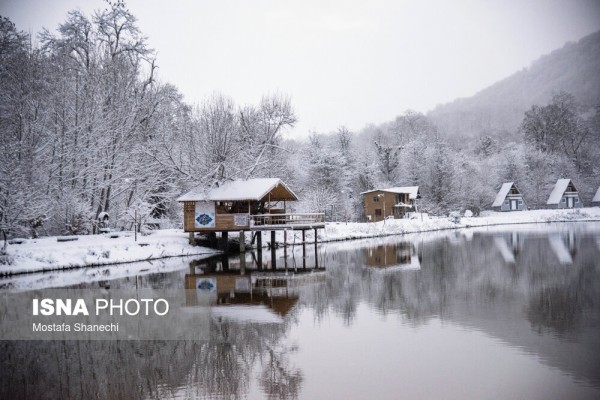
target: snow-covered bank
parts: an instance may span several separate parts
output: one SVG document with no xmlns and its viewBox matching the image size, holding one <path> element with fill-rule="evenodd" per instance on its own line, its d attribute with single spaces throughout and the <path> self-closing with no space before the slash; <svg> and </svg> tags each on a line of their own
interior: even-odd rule
<svg viewBox="0 0 600 400">
<path fill-rule="evenodd" d="M 110 234 L 78 236 L 76 241 L 58 242 L 56 237 L 51 237 L 25 240 L 22 244 L 8 244 L 8 254 L 11 261 L 9 265 L 0 264 L 0 275 L 5 275 L 66 269 L 115 264 L 191 255 L 215 254 L 219 252 L 208 248 L 188 245 L 188 235 L 180 230 L 170 229 L 166 230 L 155 231 L 146 236 L 139 235 L 135 242 L 133 232 L 122 232 Z"/>
<path fill-rule="evenodd" d="M 505 212 L 496 212 L 488 211 L 484 212 L 478 217 L 460 217 L 460 223 L 446 217 L 435 217 L 411 219 L 391 219 L 375 223 L 327 223 L 324 230 L 319 230 L 319 242 L 326 242 L 376 237 L 412 233 L 436 231 L 441 230 L 502 225 L 559 222 L 586 221 L 600 221 L 600 207 L 592 207 L 576 210 L 540 210 Z M 287 233 L 287 243 L 298 243 L 302 235 L 297 231 L 294 235 Z M 306 235 L 306 240 L 314 243 L 314 234 L 309 230 Z M 276 237 L 277 242 L 283 243 L 284 239 L 283 232 L 279 231 Z M 262 243 L 269 239 L 266 233 Z"/>
<path fill-rule="evenodd" d="M 8 253 L 11 260 L 10 265 L 0 264 L 0 275 L 6 275 L 115 264 L 191 255 L 206 255 L 217 254 L 218 250 L 188 245 L 188 235 L 178 229 L 156 231 L 147 236 L 138 236 L 138 240 L 134 241 L 133 233 L 129 232 L 118 233 L 116 238 L 106 235 L 79 236 L 76 241 L 58 242 L 56 237 L 25 240 L 23 244 L 13 244 L 8 246 Z M 443 217 L 391 220 L 375 223 L 327 223 L 324 230 L 319 230 L 319 242 L 328 242 L 443 230 L 476 227 L 484 227 L 500 225 L 580 221 L 600 221 L 600 208 L 594 207 L 578 210 L 538 210 L 500 213 L 486 212 L 478 217 L 462 217 L 459 222 Z M 298 244 L 301 240 L 301 232 L 287 232 L 286 244 Z M 284 242 L 284 231 L 277 231 L 276 240 L 279 244 Z M 266 246 L 270 240 L 270 232 L 263 232 L 263 242 Z M 307 231 L 306 240 L 314 243 L 314 231 Z"/>
</svg>

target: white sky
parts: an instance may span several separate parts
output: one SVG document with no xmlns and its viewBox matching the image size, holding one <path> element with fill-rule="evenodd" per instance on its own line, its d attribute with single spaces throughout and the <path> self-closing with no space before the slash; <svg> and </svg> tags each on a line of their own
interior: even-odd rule
<svg viewBox="0 0 600 400">
<path fill-rule="evenodd" d="M 467 97 L 525 67 L 540 56 L 600 29 L 600 0 L 406 0 L 292 0 L 128 0 L 127 4 L 153 48 L 157 50 L 160 79 L 175 84 L 190 103 L 199 102 L 216 90 L 230 96 L 239 104 L 256 103 L 263 94 L 277 92 L 289 94 L 300 122 L 291 134 L 305 136 L 309 130 L 328 133 L 343 124 L 356 131 L 370 123 L 379 123 L 391 120 L 409 108 L 423 112 L 460 97 Z M 0 15 L 8 16 L 22 30 L 37 33 L 44 27 L 54 30 L 65 18 L 68 10 L 79 8 L 86 14 L 105 5 L 102 0 L 0 0 Z"/>
</svg>

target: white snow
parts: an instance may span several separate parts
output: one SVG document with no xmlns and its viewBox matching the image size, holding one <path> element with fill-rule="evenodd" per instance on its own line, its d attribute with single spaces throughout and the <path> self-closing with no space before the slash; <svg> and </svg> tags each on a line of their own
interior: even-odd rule
<svg viewBox="0 0 600 400">
<path fill-rule="evenodd" d="M 362 194 L 360 195 L 377 191 L 389 192 L 392 193 L 396 193 L 409 194 L 409 199 L 413 200 L 417 198 L 419 187 L 420 186 L 411 186 L 407 187 L 395 187 L 383 189 L 375 189 L 359 193 Z"/>
<path fill-rule="evenodd" d="M 73 268 L 157 259 L 168 257 L 191 255 L 213 254 L 218 253 L 216 250 L 188 245 L 188 235 L 180 230 L 170 229 L 155 231 L 145 237 L 139 234 L 135 242 L 133 232 L 123 232 L 98 235 L 87 235 L 77 236 L 78 241 L 58 242 L 56 237 L 29 239 L 21 244 L 9 245 L 7 251 L 12 260 L 10 265 L 0 265 L 0 275 Z M 109 238 L 117 234 L 118 238 Z"/>
<path fill-rule="evenodd" d="M 492 205 L 492 207 L 501 207 L 506 197 L 514 183 L 515 182 L 507 182 L 502 185 Z"/>
<path fill-rule="evenodd" d="M 0 265 L 0 275 L 28 272 L 36 272 L 148 260 L 175 256 L 217 254 L 216 250 L 188 245 L 188 235 L 180 230 L 171 229 L 156 231 L 147 236 L 139 236 L 136 243 L 132 232 L 121 232 L 116 240 L 109 237 L 113 234 L 79 236 L 79 240 L 68 242 L 57 242 L 56 237 L 36 239 L 28 239 L 22 244 L 8 244 L 7 251 L 13 262 L 9 265 Z M 461 228 L 487 228 L 497 225 L 579 221 L 600 221 L 600 207 L 590 207 L 581 209 L 547 210 L 536 210 L 513 212 L 483 212 L 480 217 L 462 218 L 457 222 L 446 217 L 436 217 L 408 219 L 394 219 L 373 223 L 326 223 L 325 228 L 318 230 L 319 242 L 329 242 L 422 232 L 428 232 Z M 301 231 L 287 231 L 287 244 L 299 244 L 301 240 Z M 306 242 L 314 242 L 314 230 L 306 231 Z M 281 244 L 284 240 L 284 231 L 276 231 L 276 241 Z M 270 232 L 263 232 L 263 242 L 265 246 L 270 242 Z M 230 237 L 235 237 L 235 233 L 231 232 Z M 351 246 L 358 245 L 352 242 Z"/>
<path fill-rule="evenodd" d="M 332 223 L 326 223 L 325 228 L 318 231 L 318 242 L 325 242 L 378 237 L 382 236 L 463 228 L 486 227 L 499 225 L 578 221 L 600 221 L 600 207 L 589 207 L 580 209 L 555 209 L 503 212 L 483 211 L 479 217 L 460 218 L 460 223 L 446 217 L 436 217 L 408 219 L 390 219 L 373 223 L 346 223 L 342 222 Z M 288 244 L 301 242 L 301 232 L 288 232 L 287 239 Z M 314 242 L 314 231 L 310 230 L 306 233 L 306 242 Z M 276 241 L 282 244 L 284 239 L 283 231 L 276 231 Z M 263 238 L 264 245 L 270 240 L 269 232 L 265 232 Z"/>
<path fill-rule="evenodd" d="M 284 186 L 297 200 L 297 196 L 278 178 L 255 178 L 257 179 L 238 180 L 225 183 L 218 188 L 214 188 L 206 192 L 198 190 L 193 190 L 181 196 L 177 200 L 178 202 L 189 201 L 243 201 L 252 200 L 257 201 L 262 199 L 271 191 L 279 185 Z"/>
<path fill-rule="evenodd" d="M 212 256 L 212 252 L 210 254 L 181 257 L 173 257 L 162 259 L 101 266 L 102 267 L 86 267 L 60 271 L 40 272 L 17 275 L 14 275 L 0 279 L 0 286 L 13 291 L 30 290 L 70 286 L 79 284 L 113 280 L 122 278 L 133 277 L 141 277 L 145 275 L 159 273 L 166 273 L 181 270 L 183 265 L 187 265 L 192 261 Z"/>
<path fill-rule="evenodd" d="M 547 204 L 550 205 L 555 205 L 559 203 L 571 180 L 569 179 L 559 179 L 555 185 L 548 199 Z"/>
</svg>

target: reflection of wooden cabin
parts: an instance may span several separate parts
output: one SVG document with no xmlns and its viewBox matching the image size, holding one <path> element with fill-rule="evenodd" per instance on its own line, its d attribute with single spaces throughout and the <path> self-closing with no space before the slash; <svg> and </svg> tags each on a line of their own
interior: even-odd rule
<svg viewBox="0 0 600 400">
<path fill-rule="evenodd" d="M 185 274 L 186 302 L 188 306 L 196 306 L 204 303 L 200 298 L 210 298 L 209 304 L 214 307 L 244 306 L 244 308 L 231 308 L 232 319 L 246 319 L 250 321 L 267 322 L 281 322 L 281 318 L 288 314 L 298 300 L 298 295 L 294 293 L 289 293 L 274 295 L 267 290 L 261 290 L 254 289 L 250 275 L 245 276 L 237 274 L 221 274 L 195 275 Z"/>
<path fill-rule="evenodd" d="M 287 213 L 287 202 L 299 199 L 284 182 L 277 178 L 262 178 L 258 179 L 240 180 L 227 182 L 216 188 L 205 191 L 193 190 L 176 199 L 184 204 L 184 231 L 192 233 L 197 232 L 219 232 L 294 229 L 303 230 L 324 228 L 324 213 L 313 213 L 295 214 Z"/>
<path fill-rule="evenodd" d="M 416 201 L 421 198 L 418 185 L 410 187 L 396 187 L 385 189 L 376 189 L 360 193 L 363 195 L 365 218 L 370 222 L 374 222 L 381 221 L 388 217 L 399 218 L 403 218 L 407 212 L 416 211 Z"/>
<path fill-rule="evenodd" d="M 247 274 L 242 274 L 238 271 L 231 271 L 227 272 L 198 274 L 185 274 L 186 306 L 192 306 L 205 305 L 208 298 L 208 305 L 213 306 L 213 314 L 228 317 L 238 320 L 242 319 L 259 322 L 280 322 L 291 310 L 299 299 L 297 288 L 304 285 L 323 282 L 326 276 L 324 272 L 300 274 L 289 274 L 258 272 L 251 272 Z"/>
<path fill-rule="evenodd" d="M 568 208 L 583 208 L 583 203 L 577 190 L 570 179 L 559 179 L 556 183 L 551 193 L 547 202 L 547 206 L 550 208 L 557 208 L 561 209 Z"/>
<path fill-rule="evenodd" d="M 528 209 L 522 195 L 514 183 L 515 182 L 507 182 L 502 185 L 492 205 L 493 211 L 525 211 Z"/>
<path fill-rule="evenodd" d="M 402 243 L 384 245 L 372 248 L 365 249 L 366 253 L 366 266 L 375 267 L 388 270 L 399 269 L 420 269 L 420 259 L 415 245 L 411 242 L 400 242 Z"/>
</svg>

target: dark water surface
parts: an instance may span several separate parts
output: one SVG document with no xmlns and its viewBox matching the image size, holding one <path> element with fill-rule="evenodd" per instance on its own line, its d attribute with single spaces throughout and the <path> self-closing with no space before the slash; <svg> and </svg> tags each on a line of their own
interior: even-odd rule
<svg viewBox="0 0 600 400">
<path fill-rule="evenodd" d="M 153 399 L 173 398 L 244 399 L 440 399 L 600 399 L 600 223 L 565 224 L 531 225 L 404 236 L 319 245 L 317 269 L 312 246 L 307 246 L 304 264 L 301 246 L 277 252 L 275 271 L 268 251 L 264 252 L 260 269 L 256 263 L 257 254 L 197 261 L 181 260 L 181 270 L 110 280 L 83 282 L 76 287 L 140 288 L 192 288 L 210 283 L 215 285 L 209 341 L 112 341 L 0 342 L 0 399 L 72 398 Z"/>
</svg>

